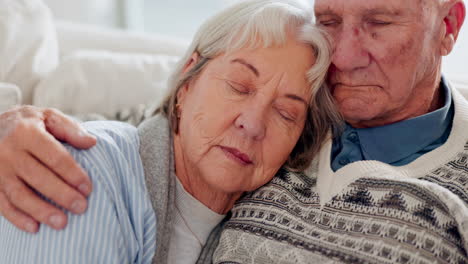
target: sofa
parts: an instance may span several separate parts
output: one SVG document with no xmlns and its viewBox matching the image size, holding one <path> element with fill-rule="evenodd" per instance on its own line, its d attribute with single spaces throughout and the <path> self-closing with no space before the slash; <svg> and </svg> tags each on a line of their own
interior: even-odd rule
<svg viewBox="0 0 468 264">
<path fill-rule="evenodd" d="M 58 108 L 68 114 L 76 116 L 82 116 L 88 114 L 98 115 L 108 118 L 115 118 L 117 114 L 125 110 L 141 106 L 158 104 L 164 96 L 168 79 L 174 66 L 180 59 L 190 41 L 173 38 L 167 36 L 131 33 L 120 30 L 101 28 L 62 22 L 58 22 L 56 27 L 60 54 L 58 66 L 41 80 L 34 89 L 33 104 L 37 106 Z"/>
<path fill-rule="evenodd" d="M 58 108 L 68 114 L 83 117 L 83 119 L 122 117 L 122 113 L 130 109 L 143 109 L 148 105 L 157 105 L 164 96 L 167 81 L 174 65 L 183 55 L 190 41 L 168 36 L 132 33 L 120 30 L 68 23 L 63 21 L 54 21 L 48 9 L 41 0 L 0 0 L 0 55 L 2 59 L 0 70 L 0 112 L 5 110 L 16 104 L 32 104 L 37 106 Z M 449 80 L 468 96 L 468 76 L 445 73 Z M 135 120 L 131 123 L 139 123 Z"/>
<path fill-rule="evenodd" d="M 184 53 L 189 41 L 168 36 L 133 33 L 121 30 L 84 25 L 54 20 L 49 10 L 41 0 L 0 0 L 0 55 L 2 59 L 0 70 L 0 112 L 18 104 L 32 104 L 38 106 L 57 108 L 71 115 L 93 114 L 109 118 L 113 117 L 120 111 L 140 105 L 157 104 L 164 95 L 167 80 L 174 65 Z"/>
</svg>

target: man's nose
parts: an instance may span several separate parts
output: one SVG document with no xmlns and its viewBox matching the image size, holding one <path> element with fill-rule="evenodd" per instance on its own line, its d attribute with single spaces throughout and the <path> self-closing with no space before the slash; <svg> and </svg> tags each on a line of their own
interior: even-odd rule
<svg viewBox="0 0 468 264">
<path fill-rule="evenodd" d="M 336 68 L 337 70 L 345 72 L 367 67 L 371 61 L 371 57 L 365 46 L 363 39 L 362 33 L 360 29 L 354 26 L 348 26 L 350 27 L 343 26 L 342 31 L 335 37 L 334 42 L 334 50 L 332 58 L 332 63 Z"/>
<path fill-rule="evenodd" d="M 239 115 L 235 121 L 235 127 L 242 133 L 246 136 L 255 140 L 261 140 L 265 137 L 266 131 L 266 125 L 267 111 L 266 107 L 259 104 L 252 103 L 248 108 L 244 109 L 244 111 Z"/>
</svg>

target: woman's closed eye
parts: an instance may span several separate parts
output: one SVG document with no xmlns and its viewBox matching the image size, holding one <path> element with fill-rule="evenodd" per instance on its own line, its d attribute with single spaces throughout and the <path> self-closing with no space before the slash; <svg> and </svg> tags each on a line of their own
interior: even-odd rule
<svg viewBox="0 0 468 264">
<path fill-rule="evenodd" d="M 286 120 L 287 121 L 291 122 L 295 122 L 297 120 L 293 117 L 287 112 L 282 110 L 278 110 L 278 111 L 282 118 Z"/>
<path fill-rule="evenodd" d="M 280 107 L 279 106 L 275 107 L 275 109 L 276 111 L 282 119 L 286 121 L 291 123 L 295 123 L 297 120 L 297 115 L 293 113 L 294 112 L 290 110 L 283 107 Z"/>
<path fill-rule="evenodd" d="M 251 90 L 246 86 L 230 81 L 226 81 L 226 83 L 230 89 L 231 90 L 236 93 L 242 95 L 246 95 L 251 93 Z"/>
</svg>

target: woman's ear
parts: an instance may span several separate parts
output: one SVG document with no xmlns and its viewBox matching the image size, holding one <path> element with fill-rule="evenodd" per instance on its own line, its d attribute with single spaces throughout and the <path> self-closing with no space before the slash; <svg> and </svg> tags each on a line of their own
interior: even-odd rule
<svg viewBox="0 0 468 264">
<path fill-rule="evenodd" d="M 446 56 L 452 51 L 459 34 L 464 21 L 466 15 L 466 11 L 465 6 L 462 0 L 456 0 L 452 1 L 447 1 L 447 5 L 448 13 L 444 18 L 444 22 L 446 30 L 442 40 L 441 51 L 441 55 Z"/>
<path fill-rule="evenodd" d="M 181 111 L 182 105 L 192 82 L 188 81 L 178 90 L 177 95 L 177 100 L 176 111 Z M 184 66 L 182 72 L 182 74 L 186 74 L 195 67 L 199 61 L 201 56 L 197 53 L 199 52 L 194 52 Z"/>
<path fill-rule="evenodd" d="M 199 62 L 200 56 L 198 52 L 194 52 L 184 66 L 182 72 L 184 74 L 188 73 L 195 65 Z"/>
</svg>

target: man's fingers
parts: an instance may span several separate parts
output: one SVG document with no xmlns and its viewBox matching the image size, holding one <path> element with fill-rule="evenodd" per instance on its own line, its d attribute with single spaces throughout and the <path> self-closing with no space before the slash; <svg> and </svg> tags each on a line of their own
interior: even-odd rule
<svg viewBox="0 0 468 264">
<path fill-rule="evenodd" d="M 96 138 L 92 135 L 88 133 L 76 122 L 62 113 L 56 110 L 52 109 L 45 109 L 44 112 L 44 119 L 45 125 L 47 129 L 52 135 L 58 139 L 68 143 L 76 148 L 87 149 L 95 145 L 96 143 Z"/>
<path fill-rule="evenodd" d="M 38 222 L 31 217 L 22 212 L 16 208 L 10 203 L 5 195 L 0 191 L 0 209 L 1 215 L 18 228 L 24 231 L 31 233 L 35 233 L 39 230 L 39 226 Z"/>
<path fill-rule="evenodd" d="M 76 214 L 80 214 L 84 213 L 87 207 L 87 202 L 83 195 L 61 180 L 62 179 L 48 169 L 40 162 L 33 157 L 26 154 L 20 159 L 24 162 L 15 169 L 21 179 L 28 184 L 28 186 L 35 190 L 64 208 Z M 41 175 L 41 177 L 37 177 L 37 175 Z M 33 214 L 27 211 L 26 213 Z"/>
<path fill-rule="evenodd" d="M 56 110 L 39 108 L 30 106 L 22 106 L 0 114 L 0 214 L 23 230 L 37 231 L 39 222 L 44 223 L 56 229 L 61 229 L 66 225 L 67 219 L 61 209 L 56 208 L 57 205 L 76 213 L 82 213 L 86 208 L 87 202 L 84 196 L 88 196 L 92 189 L 92 183 L 87 175 L 74 160 L 65 147 L 52 136 L 49 131 L 60 139 L 80 148 L 88 148 L 96 144 L 96 139 L 88 134 L 75 122 Z M 49 198 L 52 202 L 44 200 L 40 193 Z"/>
<path fill-rule="evenodd" d="M 28 149 L 33 156 L 47 167 L 58 175 L 67 183 L 78 190 L 84 195 L 87 196 L 90 194 L 92 187 L 91 181 L 85 172 L 76 162 L 71 155 L 60 142 L 56 141 L 53 136 L 44 131 L 37 129 L 41 132 L 35 132 L 35 139 L 29 138 L 24 139 L 24 144 L 28 145 Z"/>
<path fill-rule="evenodd" d="M 29 215 L 36 220 L 42 223 L 44 223 L 55 229 L 59 230 L 65 227 L 67 222 L 67 218 L 65 214 L 60 210 L 53 206 L 43 200 L 21 181 L 14 181 L 4 185 L 9 187 L 3 189 L 3 193 L 5 197 L 9 202 L 14 201 L 17 209 L 23 212 L 28 212 Z M 11 218 L 15 220 L 16 215 L 12 215 Z"/>
</svg>

